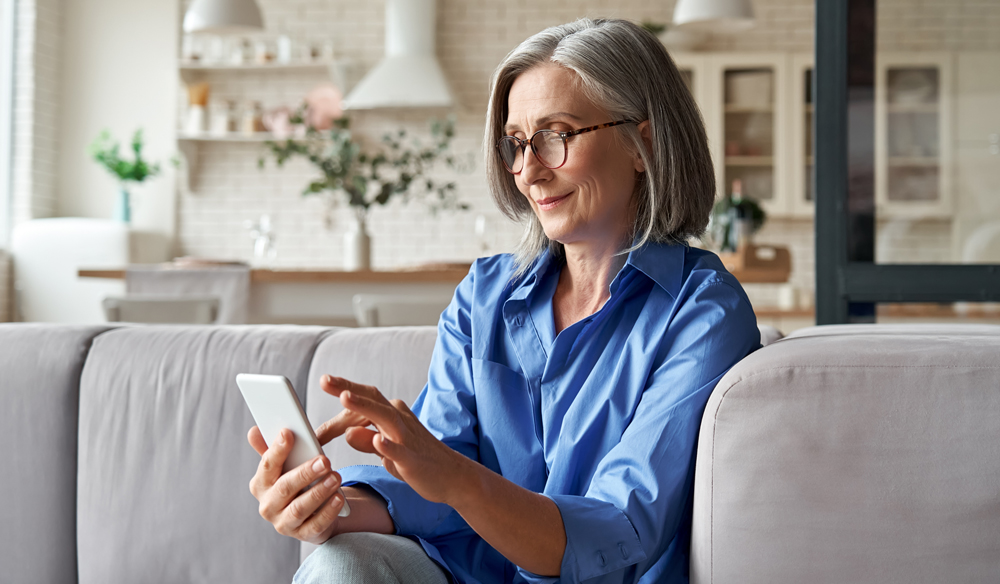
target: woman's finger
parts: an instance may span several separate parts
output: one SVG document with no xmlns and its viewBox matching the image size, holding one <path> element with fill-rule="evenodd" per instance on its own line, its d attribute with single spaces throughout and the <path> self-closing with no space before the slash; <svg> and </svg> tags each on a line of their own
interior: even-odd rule
<svg viewBox="0 0 1000 584">
<path fill-rule="evenodd" d="M 378 434 L 372 438 L 372 444 L 376 453 L 383 457 L 392 460 L 397 460 L 402 453 L 401 450 L 402 450 L 401 446 L 389 440 L 382 434 Z"/>
<path fill-rule="evenodd" d="M 299 494 L 314 481 L 326 475 L 330 472 L 329 462 L 325 456 L 319 456 L 280 476 L 273 484 L 262 501 L 260 507 L 260 514 L 273 523 Z"/>
<path fill-rule="evenodd" d="M 381 402 L 389 403 L 376 387 L 356 383 L 343 378 L 324 375 L 321 379 L 321 388 L 326 392 L 338 398 L 343 391 L 351 391 L 357 394 L 362 395 Z"/>
<path fill-rule="evenodd" d="M 368 428 L 352 428 L 344 435 L 349 446 L 361 452 L 372 454 L 378 454 L 373 445 L 373 439 L 378 433 Z"/>
<path fill-rule="evenodd" d="M 249 431 L 247 437 L 249 443 L 259 455 L 263 455 L 267 449 L 266 443 L 262 436 L 258 427 L 254 425 Z"/>
<path fill-rule="evenodd" d="M 299 530 L 303 523 L 310 519 L 315 512 L 335 494 L 340 486 L 340 476 L 336 473 L 330 473 L 326 477 L 290 502 L 281 513 L 280 518 L 275 523 L 276 528 L 282 533 L 290 535 Z"/>
<path fill-rule="evenodd" d="M 301 524 L 294 535 L 295 538 L 313 543 L 318 543 L 325 538 L 319 535 L 328 531 L 338 519 L 339 512 L 344 507 L 344 494 L 335 492 L 334 495 L 327 499 L 321 507 L 309 518 Z"/>
<path fill-rule="evenodd" d="M 251 491 L 256 496 L 258 492 L 262 493 L 271 487 L 280 477 L 284 463 L 294 443 L 294 435 L 289 429 L 282 429 L 271 447 L 265 449 L 261 456 L 257 471 L 250 484 Z"/>
<path fill-rule="evenodd" d="M 399 439 L 400 428 L 400 419 L 398 410 L 387 401 L 381 402 L 350 391 L 343 391 L 340 396 L 341 403 L 345 408 L 364 416 L 382 432 L 386 433 L 393 439 Z"/>
<path fill-rule="evenodd" d="M 363 427 L 372 424 L 368 419 L 359 413 L 345 409 L 334 417 L 320 425 L 316 431 L 317 437 L 320 443 L 324 445 L 345 432 L 352 427 L 358 426 Z"/>
</svg>

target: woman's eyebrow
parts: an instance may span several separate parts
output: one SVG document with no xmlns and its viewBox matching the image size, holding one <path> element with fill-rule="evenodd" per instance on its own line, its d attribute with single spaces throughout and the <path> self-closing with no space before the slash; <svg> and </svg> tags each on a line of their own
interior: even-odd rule
<svg viewBox="0 0 1000 584">
<path fill-rule="evenodd" d="M 533 125 L 537 127 L 545 125 L 560 118 L 569 118 L 576 121 L 581 121 L 580 117 L 574 114 L 567 112 L 556 112 L 535 120 Z M 504 127 L 505 132 L 520 130 L 520 126 L 516 123 L 509 122 Z"/>
</svg>

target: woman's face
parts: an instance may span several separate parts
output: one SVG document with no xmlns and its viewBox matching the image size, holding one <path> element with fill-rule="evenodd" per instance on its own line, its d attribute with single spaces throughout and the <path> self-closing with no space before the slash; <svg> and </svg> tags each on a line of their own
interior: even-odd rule
<svg viewBox="0 0 1000 584">
<path fill-rule="evenodd" d="M 627 239 L 633 219 L 632 197 L 637 173 L 644 170 L 639 156 L 628 152 L 614 136 L 615 129 L 602 129 L 568 138 L 566 163 L 558 169 L 549 169 L 540 163 L 529 147 L 520 174 L 514 176 L 518 189 L 528 199 L 548 238 L 564 244 L 595 244 L 617 249 Z M 614 121 L 584 96 L 578 75 L 569 69 L 553 64 L 543 64 L 522 73 L 513 83 L 508 98 L 508 116 L 505 127 L 506 134 L 525 140 L 541 129 L 569 131 Z"/>
</svg>

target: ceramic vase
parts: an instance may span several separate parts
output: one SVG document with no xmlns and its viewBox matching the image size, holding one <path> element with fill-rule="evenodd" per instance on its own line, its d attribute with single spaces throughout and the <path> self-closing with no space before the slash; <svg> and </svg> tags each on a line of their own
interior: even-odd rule
<svg viewBox="0 0 1000 584">
<path fill-rule="evenodd" d="M 344 270 L 349 271 L 360 271 L 369 270 L 371 266 L 370 261 L 371 240 L 366 228 L 366 210 L 357 208 L 354 213 L 354 220 L 350 222 L 348 229 L 344 235 Z"/>
<path fill-rule="evenodd" d="M 119 190 L 119 195 L 116 203 L 114 215 L 115 219 L 124 223 L 130 223 L 131 217 L 130 192 L 123 185 Z"/>
</svg>

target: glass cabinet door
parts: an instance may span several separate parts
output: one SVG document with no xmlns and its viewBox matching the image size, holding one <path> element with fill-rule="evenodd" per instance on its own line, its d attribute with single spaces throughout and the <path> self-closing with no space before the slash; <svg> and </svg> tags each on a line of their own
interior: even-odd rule
<svg viewBox="0 0 1000 584">
<path fill-rule="evenodd" d="M 876 84 L 877 200 L 880 209 L 888 216 L 939 216 L 949 213 L 949 155 L 945 140 L 948 132 L 948 92 L 946 83 L 950 73 L 944 56 L 910 54 L 905 57 L 886 55 L 880 59 Z"/>
<path fill-rule="evenodd" d="M 768 68 L 749 68 L 745 69 L 727 69 L 724 73 L 724 120 L 725 188 L 731 193 L 736 180 L 742 182 L 742 195 L 759 201 L 773 201 L 775 197 L 774 107 L 775 79 L 774 71 Z"/>
<path fill-rule="evenodd" d="M 718 56 L 715 65 L 715 80 L 719 85 L 715 94 L 720 103 L 717 153 L 721 154 L 717 172 L 719 194 L 731 194 L 738 180 L 742 196 L 757 200 L 770 216 L 788 215 L 789 207 L 785 188 L 787 163 L 785 148 L 786 139 L 788 88 L 785 81 L 788 60 L 785 54 L 747 55 L 734 55 Z"/>
<path fill-rule="evenodd" d="M 812 55 L 797 54 L 792 57 L 791 73 L 792 78 L 791 113 L 792 134 L 791 138 L 792 166 L 792 174 L 789 192 L 791 207 L 791 215 L 797 217 L 811 217 L 814 213 L 814 192 L 815 186 L 813 124 L 814 108 L 813 89 L 814 61 Z"/>
</svg>

